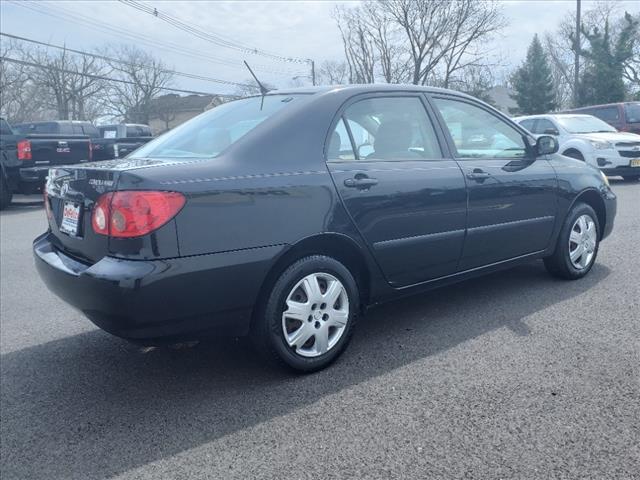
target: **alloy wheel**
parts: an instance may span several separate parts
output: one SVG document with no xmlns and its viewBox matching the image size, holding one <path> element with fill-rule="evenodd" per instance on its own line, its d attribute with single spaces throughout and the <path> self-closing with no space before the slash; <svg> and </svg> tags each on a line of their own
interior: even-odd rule
<svg viewBox="0 0 640 480">
<path fill-rule="evenodd" d="M 282 315 L 282 327 L 285 341 L 298 354 L 305 357 L 316 357 L 324 354 L 335 347 L 346 330 L 347 323 L 349 319 L 349 301 L 347 292 L 343 284 L 335 276 L 325 273 L 314 273 L 304 277 L 292 288 L 287 297 Z"/>
</svg>

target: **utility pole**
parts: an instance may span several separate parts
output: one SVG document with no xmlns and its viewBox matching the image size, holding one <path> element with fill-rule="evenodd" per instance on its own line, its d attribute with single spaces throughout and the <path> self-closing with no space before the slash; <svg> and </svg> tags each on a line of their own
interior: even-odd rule
<svg viewBox="0 0 640 480">
<path fill-rule="evenodd" d="M 315 86 L 316 84 L 316 79 L 315 64 L 314 60 L 309 60 L 311 65 L 311 73 L 312 85 Z"/>
<path fill-rule="evenodd" d="M 579 107 L 579 86 L 580 50 L 580 45 L 581 23 L 581 0 L 576 0 L 576 25 L 575 42 L 574 49 L 575 53 L 574 66 L 574 107 Z"/>
</svg>

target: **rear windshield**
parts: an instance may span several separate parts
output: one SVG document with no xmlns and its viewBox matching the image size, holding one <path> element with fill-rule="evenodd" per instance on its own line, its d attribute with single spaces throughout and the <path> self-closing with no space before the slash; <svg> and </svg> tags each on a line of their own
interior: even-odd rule
<svg viewBox="0 0 640 480">
<path fill-rule="evenodd" d="M 640 123 L 640 103 L 630 103 L 624 105 L 625 111 L 626 121 L 629 123 Z"/>
<path fill-rule="evenodd" d="M 30 124 L 28 123 L 18 124 L 14 125 L 14 129 L 18 131 L 21 134 L 55 134 L 59 132 L 59 128 L 57 123 L 53 122 L 44 122 L 40 123 L 34 123 Z"/>
<path fill-rule="evenodd" d="M 165 134 L 134 152 L 130 158 L 211 158 L 216 156 L 251 130 L 286 106 L 299 100 L 302 95 L 268 95 L 264 97 L 253 97 L 226 103 L 202 114 Z"/>
<path fill-rule="evenodd" d="M 563 126 L 569 133 L 576 134 L 604 132 L 616 132 L 617 130 L 598 118 L 588 115 L 581 115 L 577 116 L 560 116 L 556 118 L 557 122 Z"/>
</svg>

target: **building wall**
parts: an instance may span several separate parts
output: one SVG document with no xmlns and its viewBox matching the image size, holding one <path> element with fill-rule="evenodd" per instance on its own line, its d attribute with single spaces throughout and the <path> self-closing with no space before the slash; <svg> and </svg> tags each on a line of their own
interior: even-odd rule
<svg viewBox="0 0 640 480">
<path fill-rule="evenodd" d="M 195 111 L 184 111 L 176 113 L 173 120 L 169 122 L 169 129 L 173 128 L 203 112 L 193 110 Z M 149 123 L 149 124 L 154 135 L 158 135 L 165 132 L 167 130 L 166 125 L 164 121 L 154 117 L 151 117 Z"/>
</svg>

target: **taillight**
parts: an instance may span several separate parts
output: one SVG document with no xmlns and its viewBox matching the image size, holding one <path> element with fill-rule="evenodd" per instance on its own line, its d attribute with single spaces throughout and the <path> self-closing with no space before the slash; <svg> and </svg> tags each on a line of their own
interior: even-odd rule
<svg viewBox="0 0 640 480">
<path fill-rule="evenodd" d="M 98 234 L 119 238 L 129 238 L 143 236 L 161 227 L 173 218 L 185 204 L 186 199 L 182 193 L 158 191 L 119 191 L 104 194 L 99 198 L 94 206 L 92 217 L 92 228 Z"/>
<path fill-rule="evenodd" d="M 22 140 L 17 143 L 17 151 L 18 159 L 22 161 L 32 160 L 31 144 L 29 140 Z"/>
</svg>

